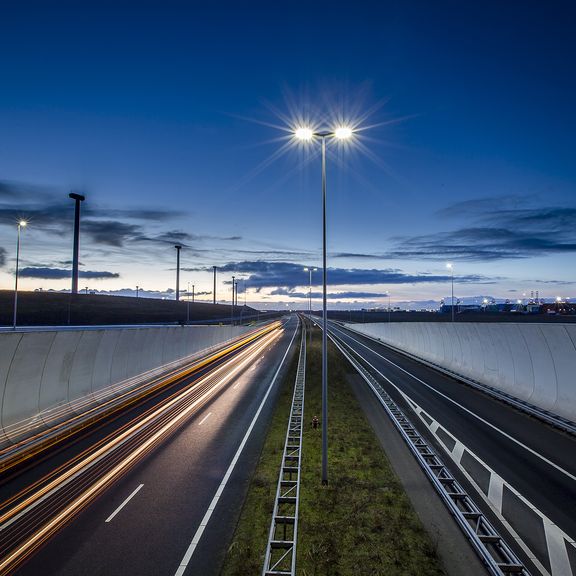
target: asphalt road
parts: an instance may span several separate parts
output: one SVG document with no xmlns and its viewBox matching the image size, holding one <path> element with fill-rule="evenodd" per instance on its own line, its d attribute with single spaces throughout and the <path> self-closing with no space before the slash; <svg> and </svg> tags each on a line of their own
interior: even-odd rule
<svg viewBox="0 0 576 576">
<path fill-rule="evenodd" d="M 379 380 L 389 394 L 408 411 L 409 417 L 435 440 L 436 445 L 453 459 L 452 468 L 458 461 L 459 468 L 478 490 L 476 501 L 493 513 L 516 534 L 508 538 L 509 542 L 519 538 L 522 545 L 521 553 L 535 560 L 534 571 L 562 576 L 576 575 L 576 549 L 573 544 L 576 537 L 576 439 L 485 394 L 469 387 L 446 375 L 409 358 L 365 337 L 334 327 L 336 334 L 380 372 Z M 416 404 L 422 417 L 417 417 L 403 393 Z"/>
<path fill-rule="evenodd" d="M 84 508 L 13 573 L 20 575 L 56 575 L 60 576 L 105 575 L 173 576 L 177 574 L 210 576 L 218 573 L 241 507 L 251 474 L 260 450 L 282 376 L 291 358 L 290 343 L 296 342 L 297 319 L 293 317 L 286 325 L 283 334 L 227 381 L 220 391 L 188 416 L 186 421 L 160 445 L 155 445 L 149 453 Z M 182 564 L 203 522 L 205 528 L 191 556 Z M 228 480 L 216 504 L 214 498 L 221 488 L 223 480 Z M 235 467 L 229 470 L 235 456 L 239 457 Z M 208 520 L 207 512 L 212 505 L 215 509 Z M 9 487 L 3 486 L 4 498 Z"/>
</svg>

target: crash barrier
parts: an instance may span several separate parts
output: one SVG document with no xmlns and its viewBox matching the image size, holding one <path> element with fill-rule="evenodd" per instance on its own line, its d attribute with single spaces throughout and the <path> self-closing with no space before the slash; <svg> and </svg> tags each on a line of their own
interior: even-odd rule
<svg viewBox="0 0 576 576">
<path fill-rule="evenodd" d="M 0 333 L 0 446 L 20 440 L 27 434 L 35 433 L 84 410 L 141 383 L 147 377 L 153 377 L 167 368 L 175 368 L 232 340 L 251 330 L 245 326 L 172 326 L 168 327 L 146 327 L 64 330 Z"/>
<path fill-rule="evenodd" d="M 576 324 L 499 323 L 447 322 L 385 322 L 369 324 L 345 324 L 348 328 L 374 338 L 465 378 L 493 388 L 572 422 L 576 422 Z"/>
</svg>

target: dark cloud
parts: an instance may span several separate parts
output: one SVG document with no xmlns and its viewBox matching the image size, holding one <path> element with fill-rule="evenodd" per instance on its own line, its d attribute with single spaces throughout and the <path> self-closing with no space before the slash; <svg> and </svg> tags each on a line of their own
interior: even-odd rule
<svg viewBox="0 0 576 576">
<path fill-rule="evenodd" d="M 129 224 L 117 221 L 102 221 L 86 220 L 82 222 L 81 228 L 93 241 L 97 243 L 116 247 L 120 247 L 124 245 L 126 241 L 139 237 L 141 230 L 140 226 L 133 224 Z"/>
<path fill-rule="evenodd" d="M 308 284 L 309 276 L 303 269 L 303 265 L 287 262 L 247 261 L 229 263 L 218 267 L 219 273 L 241 274 L 248 275 L 245 279 L 248 286 L 252 288 L 294 288 Z M 411 274 L 406 274 L 396 269 L 366 269 L 328 268 L 328 281 L 330 285 L 363 285 L 386 284 L 409 284 L 439 282 L 446 282 L 451 279 L 451 275 Z M 473 282 L 477 283 L 492 281 L 477 275 L 469 275 L 455 277 L 460 283 Z M 313 276 L 313 285 L 319 285 L 321 276 L 316 272 Z M 202 271 L 211 271 L 212 267 L 205 267 Z M 224 283 L 231 283 L 230 279 Z"/>
<path fill-rule="evenodd" d="M 36 199 L 45 197 L 46 199 L 55 193 L 54 189 L 47 187 L 12 181 L 0 180 L 0 200 L 14 200 L 21 201 L 31 197 Z"/>
<path fill-rule="evenodd" d="M 472 219 L 471 225 L 450 232 L 399 238 L 395 247 L 382 256 L 395 259 L 405 258 L 443 261 L 447 259 L 475 261 L 486 261 L 504 259 L 520 259 L 556 253 L 558 254 L 576 252 L 576 209 L 571 207 L 526 207 L 526 200 L 513 197 L 489 198 L 458 203 L 444 210 L 440 214 L 446 216 Z"/>
<path fill-rule="evenodd" d="M 331 257 L 336 258 L 342 258 L 363 259 L 382 259 L 386 258 L 386 255 L 380 254 L 353 253 L 346 252 L 340 252 L 338 253 L 330 254 Z"/>
<path fill-rule="evenodd" d="M 110 209 L 88 206 L 82 211 L 87 217 L 117 219 L 128 219 L 150 221 L 160 222 L 170 220 L 181 216 L 181 212 L 168 210 L 154 209 Z"/>
<path fill-rule="evenodd" d="M 354 291 L 350 291 L 346 292 L 331 292 L 327 293 L 327 298 L 332 300 L 341 299 L 368 299 L 381 298 L 387 296 L 386 292 L 379 293 Z M 273 295 L 288 296 L 292 298 L 307 299 L 311 297 L 316 300 L 322 298 L 322 292 L 299 292 L 284 288 L 279 288 L 274 290 L 269 294 Z"/>
<path fill-rule="evenodd" d="M 58 268 L 40 267 L 27 267 L 20 270 L 19 274 L 21 277 L 32 278 L 49 279 L 54 280 L 71 278 L 72 271 Z M 79 271 L 79 278 L 98 280 L 96 279 L 105 279 L 118 278 L 119 274 L 106 271 Z"/>
<path fill-rule="evenodd" d="M 6 255 L 7 253 L 5 249 L 0 247 L 0 267 L 1 267 L 5 266 L 6 262 Z"/>
</svg>

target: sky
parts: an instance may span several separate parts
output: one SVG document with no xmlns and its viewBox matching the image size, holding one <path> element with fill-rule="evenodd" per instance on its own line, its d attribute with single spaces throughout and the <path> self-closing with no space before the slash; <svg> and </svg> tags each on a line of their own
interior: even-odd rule
<svg viewBox="0 0 576 576">
<path fill-rule="evenodd" d="M 576 255 L 576 73 L 576 7 L 571 1 L 359 1 L 352 3 L 281 1 L 210 2 L 162 0 L 5 2 L 0 23 L 0 289 L 14 289 L 18 219 L 29 220 L 21 235 L 20 289 L 67 290 L 70 286 L 74 202 L 67 197 L 72 190 L 87 196 L 82 206 L 80 286 L 101 293 L 148 296 L 174 298 L 176 245 L 181 243 L 181 290 L 193 285 L 197 299 L 212 300 L 212 266 L 218 266 L 217 301 L 230 300 L 232 275 L 240 279 L 238 300 L 260 307 L 308 307 L 309 275 L 303 267 L 322 268 L 322 208 L 320 143 L 295 141 L 293 129 L 304 126 L 327 132 L 345 125 L 355 128 L 351 141 L 327 140 L 328 306 L 334 308 L 371 308 L 389 304 L 411 308 L 435 307 L 451 294 L 452 264 L 455 296 L 469 302 L 486 297 L 517 300 L 536 292 L 544 298 L 576 297 L 575 259 Z M 320 306 L 321 272 L 312 274 L 313 304 Z"/>
</svg>

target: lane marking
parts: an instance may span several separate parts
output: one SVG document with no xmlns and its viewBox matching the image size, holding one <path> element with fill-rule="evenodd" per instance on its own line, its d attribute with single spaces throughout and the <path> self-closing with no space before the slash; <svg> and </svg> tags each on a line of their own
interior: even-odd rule
<svg viewBox="0 0 576 576">
<path fill-rule="evenodd" d="M 168 432 L 181 421 L 187 417 L 189 413 L 204 402 L 231 379 L 257 356 L 270 340 L 280 338 L 280 331 L 273 330 L 253 351 L 251 347 L 240 353 L 238 357 L 232 365 L 236 364 L 235 368 L 226 373 L 222 380 L 216 382 L 211 389 L 207 391 L 150 437 L 103 476 L 33 534 L 17 548 L 4 558 L 0 558 L 0 573 L 27 554 L 33 548 L 46 540 L 53 530 L 60 527 L 62 523 L 88 503 L 115 479 L 119 474 L 133 463 L 139 460 L 144 453 Z M 53 488 L 46 487 L 42 497 L 36 500 L 34 495 L 28 498 L 19 508 L 20 512 L 0 526 L 0 530 L 4 529 L 15 521 L 19 517 L 35 507 L 52 493 L 56 492 L 62 485 L 71 481 L 69 476 L 65 482 Z M 168 408 L 184 398 L 192 391 L 190 390 L 176 396 L 164 406 L 138 423 L 138 427 L 154 419 L 156 415 L 165 413 Z M 128 430 L 113 441 L 117 446 L 126 443 L 135 433 Z M 211 381 L 217 374 L 226 369 L 228 362 L 210 374 L 196 382 Z M 74 473 L 75 477 L 95 464 L 93 460 L 89 465 L 81 463 L 74 467 L 82 469 Z M 101 460 L 107 453 L 102 453 L 97 460 Z M 32 504 L 28 505 L 27 500 L 34 500 Z M 111 450 L 104 446 L 100 450 Z M 118 445 L 117 440 L 124 437 Z M 55 484 L 58 480 L 54 480 L 51 484 Z"/>
<path fill-rule="evenodd" d="M 182 576 L 184 573 L 191 559 L 216 506 L 224 490 L 248 439 L 283 366 L 298 331 L 298 324 L 291 340 L 268 389 L 260 405 L 229 466 L 199 526 L 194 535 L 190 544 L 183 557 L 174 576 Z"/>
<path fill-rule="evenodd" d="M 120 505 L 105 521 L 105 523 L 109 523 L 126 505 L 141 489 L 144 485 L 145 484 L 140 484 Z"/>
<path fill-rule="evenodd" d="M 240 383 L 236 383 L 233 387 L 233 389 L 234 389 L 238 388 L 239 384 Z"/>
<path fill-rule="evenodd" d="M 477 493 L 488 505 L 542 574 L 546 576 L 564 575 L 568 576 L 574 572 L 564 570 L 569 564 L 567 546 L 576 546 L 573 538 L 563 531 L 517 490 L 500 476 L 475 453 L 454 436 L 457 445 L 451 450 L 441 443 L 443 450 L 455 463 L 467 479 L 475 486 Z M 504 517 L 502 511 L 503 491 L 504 485 L 542 520 L 546 541 L 546 552 L 552 568 L 551 573 L 547 570 L 531 548 L 524 541 L 510 522 Z M 460 461 L 464 451 L 473 456 L 490 474 L 490 478 L 488 496 L 486 496 L 475 478 L 465 469 L 461 466 Z M 423 408 L 412 401 L 403 391 L 364 357 L 364 361 L 384 379 L 396 388 L 405 400 L 410 400 L 415 406 L 415 413 L 426 427 L 438 438 L 439 423 L 431 417 L 432 422 L 427 422 L 422 416 Z"/>
<path fill-rule="evenodd" d="M 576 476 L 572 474 L 563 468 L 520 441 L 462 405 L 448 396 L 409 372 L 384 356 L 372 349 L 353 337 L 344 333 L 347 336 L 352 340 L 370 351 L 387 362 L 439 395 L 494 430 L 554 468 L 565 475 L 572 480 L 576 482 Z M 403 393 L 398 387 L 382 374 L 382 376 L 400 392 Z"/>
<path fill-rule="evenodd" d="M 198 426 L 201 426 L 212 414 L 212 412 L 209 412 L 198 424 Z"/>
</svg>

